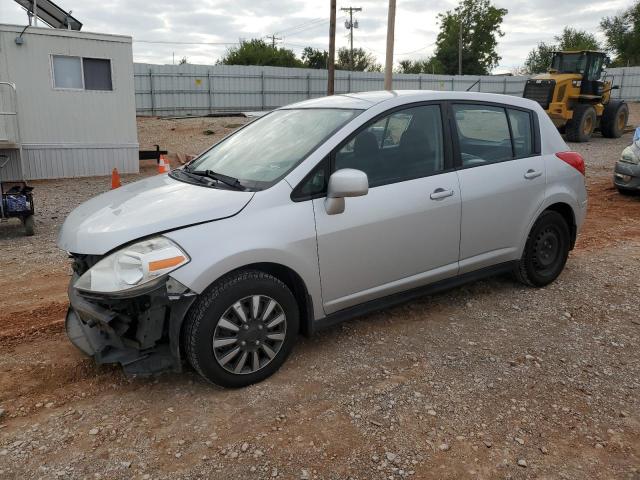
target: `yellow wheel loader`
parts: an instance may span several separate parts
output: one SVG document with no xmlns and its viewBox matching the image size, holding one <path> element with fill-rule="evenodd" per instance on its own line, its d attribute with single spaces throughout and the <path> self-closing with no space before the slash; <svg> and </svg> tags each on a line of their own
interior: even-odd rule
<svg viewBox="0 0 640 480">
<path fill-rule="evenodd" d="M 619 138 L 624 132 L 629 114 L 629 107 L 624 101 L 611 99 L 611 91 L 620 88 L 601 78 L 603 67 L 606 57 L 605 53 L 593 51 L 562 51 L 553 53 L 551 68 L 548 73 L 535 76 L 527 81 L 524 91 L 524 97 L 538 102 L 546 111 L 558 129 L 565 134 L 568 141 L 577 142 L 587 142 L 595 130 L 599 130 L 606 138 Z"/>
</svg>

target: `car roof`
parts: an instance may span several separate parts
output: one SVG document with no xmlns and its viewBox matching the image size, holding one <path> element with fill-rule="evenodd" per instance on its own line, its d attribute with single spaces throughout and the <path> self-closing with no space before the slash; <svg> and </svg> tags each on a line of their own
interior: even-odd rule
<svg viewBox="0 0 640 480">
<path fill-rule="evenodd" d="M 460 100 L 490 102 L 531 108 L 538 104 L 530 100 L 509 95 L 474 92 L 452 91 L 420 90 L 396 90 L 394 91 L 375 91 L 341 94 L 307 100 L 281 107 L 285 109 L 300 108 L 320 108 L 367 109 L 384 102 L 390 102 L 401 97 L 400 104 L 424 101 L 445 100 Z"/>
</svg>

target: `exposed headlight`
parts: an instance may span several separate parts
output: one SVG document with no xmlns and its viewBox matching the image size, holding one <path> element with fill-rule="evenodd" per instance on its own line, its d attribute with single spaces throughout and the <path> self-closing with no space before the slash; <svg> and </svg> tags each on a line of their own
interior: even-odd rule
<svg viewBox="0 0 640 480">
<path fill-rule="evenodd" d="M 190 261 L 188 255 L 179 247 L 167 238 L 160 236 L 130 245 L 119 250 L 101 260 L 81 276 L 76 282 L 74 286 L 80 290 L 101 293 L 123 292 L 141 286 L 167 274 Z"/>
<path fill-rule="evenodd" d="M 627 163 L 636 164 L 640 163 L 640 155 L 638 155 L 638 150 L 633 146 L 635 145 L 630 145 L 624 149 L 621 155 L 620 161 Z"/>
</svg>

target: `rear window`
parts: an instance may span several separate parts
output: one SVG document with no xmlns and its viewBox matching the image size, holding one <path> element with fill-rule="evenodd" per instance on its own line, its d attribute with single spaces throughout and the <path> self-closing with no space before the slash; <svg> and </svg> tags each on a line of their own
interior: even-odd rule
<svg viewBox="0 0 640 480">
<path fill-rule="evenodd" d="M 532 123 L 531 114 L 520 110 L 508 109 L 508 114 L 511 127 L 514 148 L 516 157 L 519 158 L 532 156 L 534 153 L 534 144 Z"/>
<path fill-rule="evenodd" d="M 533 125 L 531 114 L 526 111 L 488 105 L 474 105 L 455 104 L 453 109 L 459 144 L 462 163 L 464 167 L 495 163 L 534 155 L 535 148 L 534 144 Z"/>
</svg>

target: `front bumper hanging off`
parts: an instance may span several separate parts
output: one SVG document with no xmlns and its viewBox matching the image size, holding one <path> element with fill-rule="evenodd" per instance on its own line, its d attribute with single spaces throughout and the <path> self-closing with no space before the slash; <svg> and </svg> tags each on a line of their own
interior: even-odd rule
<svg viewBox="0 0 640 480">
<path fill-rule="evenodd" d="M 180 371 L 182 366 L 180 347 L 180 331 L 183 320 L 196 295 L 170 277 L 131 298 L 92 294 L 78 291 L 73 285 L 78 277 L 74 275 L 68 289 L 70 305 L 66 317 L 65 326 L 68 337 L 73 344 L 86 354 L 93 357 L 98 364 L 121 364 L 126 375 L 149 375 L 166 371 Z"/>
</svg>

